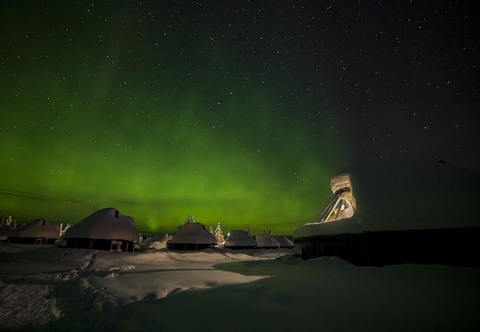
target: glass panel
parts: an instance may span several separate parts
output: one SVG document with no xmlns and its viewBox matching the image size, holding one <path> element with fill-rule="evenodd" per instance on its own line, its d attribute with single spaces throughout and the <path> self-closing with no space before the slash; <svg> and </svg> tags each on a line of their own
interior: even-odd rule
<svg viewBox="0 0 480 332">
<path fill-rule="evenodd" d="M 324 222 L 328 217 L 331 213 L 339 198 L 337 195 L 332 199 L 332 200 L 325 208 L 317 217 L 313 222 L 314 223 Z"/>
<path fill-rule="evenodd" d="M 335 197 L 332 200 L 320 214 L 315 219 L 312 223 L 327 222 L 339 219 L 348 218 L 352 217 L 355 209 L 352 201 L 353 197 L 348 190 L 344 190 L 336 193 Z M 348 195 L 344 195 L 348 191 Z"/>
</svg>

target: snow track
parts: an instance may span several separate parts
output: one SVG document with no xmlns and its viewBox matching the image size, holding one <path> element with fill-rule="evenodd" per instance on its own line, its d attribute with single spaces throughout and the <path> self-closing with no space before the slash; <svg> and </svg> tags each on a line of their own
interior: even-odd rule
<svg viewBox="0 0 480 332">
<path fill-rule="evenodd" d="M 216 250 L 208 250 L 200 252 L 177 252 L 165 250 L 154 250 L 132 253 L 119 253 L 82 249 L 63 249 L 52 246 L 37 246 L 1 244 L 0 251 L 0 317 L 2 324 L 0 330 L 31 330 L 40 329 L 61 330 L 70 325 L 69 330 L 84 330 L 93 325 L 97 326 L 99 320 L 108 325 L 108 317 L 114 308 L 130 303 L 171 297 L 184 291 L 209 288 L 253 281 L 264 278 L 264 276 L 246 276 L 236 273 L 217 270 L 212 266 L 216 263 L 258 259 L 251 254 L 241 253 Z"/>
</svg>

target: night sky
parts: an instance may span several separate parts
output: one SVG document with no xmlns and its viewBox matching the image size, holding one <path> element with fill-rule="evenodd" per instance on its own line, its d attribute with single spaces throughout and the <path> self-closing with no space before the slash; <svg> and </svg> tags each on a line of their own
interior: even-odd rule
<svg viewBox="0 0 480 332">
<path fill-rule="evenodd" d="M 395 157 L 405 157 L 480 169 L 480 1 L 239 1 L 45 1 L 5 0 L 0 7 L 0 216 L 26 221 L 42 217 L 53 221 L 75 223 L 100 208 L 111 206 L 134 218 L 140 231 L 173 231 L 188 215 L 213 228 L 220 221 L 224 233 L 250 225 L 254 234 L 272 229 L 275 234 L 290 234 L 300 225 L 312 221 L 333 196 L 328 185 L 332 175 L 351 164 Z"/>
</svg>

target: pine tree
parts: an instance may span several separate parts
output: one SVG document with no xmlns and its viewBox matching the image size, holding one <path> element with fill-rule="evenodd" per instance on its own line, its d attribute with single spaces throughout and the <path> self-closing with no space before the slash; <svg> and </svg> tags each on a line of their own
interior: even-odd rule
<svg viewBox="0 0 480 332">
<path fill-rule="evenodd" d="M 218 243 L 223 243 L 225 240 L 223 235 L 222 232 L 220 225 L 220 223 L 219 222 L 215 231 L 215 233 L 214 235 L 216 236 Z"/>
</svg>

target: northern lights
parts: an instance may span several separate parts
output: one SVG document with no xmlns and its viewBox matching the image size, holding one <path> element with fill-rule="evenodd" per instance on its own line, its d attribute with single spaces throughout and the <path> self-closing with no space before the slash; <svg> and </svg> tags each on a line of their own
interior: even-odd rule
<svg viewBox="0 0 480 332">
<path fill-rule="evenodd" d="M 139 231 L 171 231 L 190 214 L 207 226 L 222 222 L 224 230 L 243 228 L 248 225 L 258 232 L 271 228 L 277 233 L 290 233 L 293 228 L 315 216 L 322 194 L 330 196 L 326 183 L 335 166 L 347 159 L 341 156 L 335 161 L 330 160 L 334 151 L 344 150 L 341 134 L 331 130 L 335 123 L 318 88 L 308 94 L 311 99 L 300 109 L 297 98 L 306 98 L 300 87 L 277 80 L 277 73 L 288 76 L 288 70 L 280 71 L 281 60 L 271 59 L 271 63 L 251 64 L 257 60 L 243 47 L 244 41 L 235 42 L 239 30 L 221 22 L 213 26 L 210 18 L 193 12 L 198 6 L 168 7 L 154 4 L 127 6 L 127 17 L 112 2 L 101 8 L 100 4 L 87 2 L 66 7 L 59 4 L 40 6 L 23 4 L 3 15 L 8 22 L 1 46 L 10 50 L 3 63 L 3 74 L 9 82 L 3 94 L 1 137 L 2 141 L 2 213 L 27 221 L 42 216 L 54 221 L 75 222 L 102 207 L 112 206 L 135 218 Z M 307 122 L 304 118 L 305 108 L 312 113 Z"/>
<path fill-rule="evenodd" d="M 267 2 L 221 2 L 105 1 L 51 2 L 7 1 L 2 7 L 0 118 L 0 215 L 28 222 L 41 216 L 53 221 L 75 223 L 100 208 L 111 206 L 134 218 L 140 231 L 172 231 L 190 214 L 207 226 L 221 222 L 224 232 L 249 225 L 255 234 L 270 229 L 276 234 L 289 234 L 301 224 L 311 221 L 330 198 L 329 180 L 335 172 L 357 160 L 398 154 L 417 157 L 427 152 L 434 158 L 448 156 L 443 150 L 424 143 L 437 140 L 443 133 L 431 134 L 439 120 L 434 121 L 420 105 L 436 104 L 432 111 L 438 118 L 438 108 L 450 109 L 450 102 L 433 102 L 442 92 L 423 93 L 422 102 L 398 103 L 409 96 L 410 81 L 395 82 L 393 71 L 401 73 L 411 64 L 397 61 L 412 44 L 402 45 L 394 59 L 379 56 L 367 29 L 383 30 L 366 17 L 362 23 L 364 43 L 360 47 L 353 37 L 345 37 L 343 30 L 356 31 L 348 17 L 357 10 L 364 15 L 366 8 L 295 1 L 274 5 Z M 472 121 L 479 100 L 467 95 L 465 114 L 451 109 L 461 127 Z M 467 125 L 453 141 L 462 142 L 479 131 Z M 377 79 L 374 66 L 393 81 L 391 86 Z M 418 90 L 426 77 L 411 77 Z M 479 151 L 474 138 L 468 151 Z M 374 17 L 385 10 L 369 8 Z M 419 150 L 415 138 L 421 138 L 424 147 Z M 476 55 L 479 49 L 470 47 L 470 54 Z M 378 64 L 367 62 L 374 54 Z M 401 142 L 392 141 L 400 132 Z M 472 66 L 470 59 L 460 65 Z M 441 78 L 433 73 L 432 82 Z"/>
</svg>

